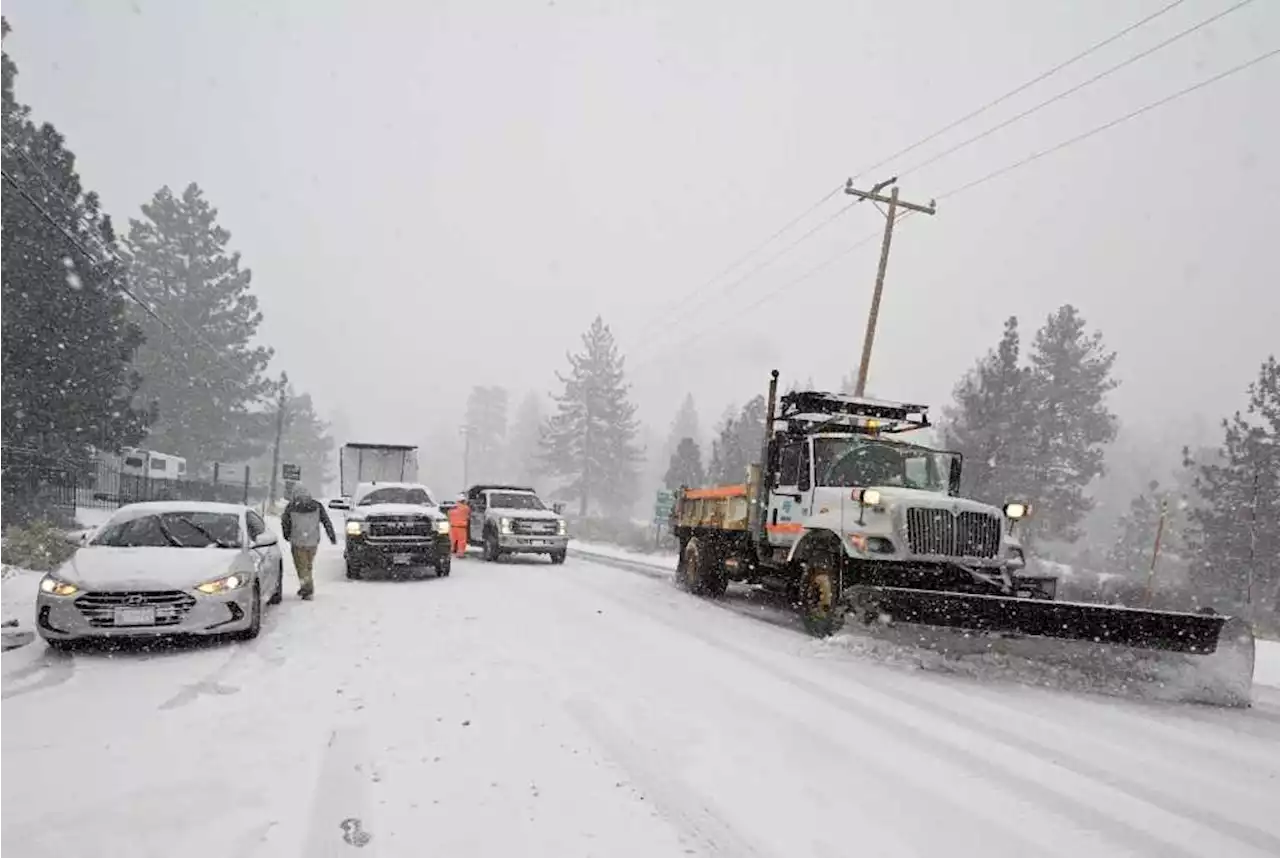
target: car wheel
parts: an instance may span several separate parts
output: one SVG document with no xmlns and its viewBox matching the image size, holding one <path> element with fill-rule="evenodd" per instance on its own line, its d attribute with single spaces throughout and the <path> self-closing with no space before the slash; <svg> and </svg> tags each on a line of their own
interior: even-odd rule
<svg viewBox="0 0 1280 858">
<path fill-rule="evenodd" d="M 497 535 L 491 531 L 484 536 L 484 560 L 491 562 L 497 562 L 500 552 Z"/>
<path fill-rule="evenodd" d="M 260 633 L 263 615 L 263 604 L 260 582 L 255 582 L 253 588 L 253 598 L 250 610 L 250 624 L 248 628 L 237 635 L 240 640 L 252 640 L 258 637 Z"/>
<path fill-rule="evenodd" d="M 566 560 L 567 552 L 555 552 L 550 555 L 551 563 L 557 565 L 563 564 Z"/>
<path fill-rule="evenodd" d="M 277 579 L 277 583 L 275 591 L 272 595 L 267 604 L 272 605 L 277 605 L 281 603 L 283 598 L 283 561 L 281 560 L 278 568 Z"/>
</svg>

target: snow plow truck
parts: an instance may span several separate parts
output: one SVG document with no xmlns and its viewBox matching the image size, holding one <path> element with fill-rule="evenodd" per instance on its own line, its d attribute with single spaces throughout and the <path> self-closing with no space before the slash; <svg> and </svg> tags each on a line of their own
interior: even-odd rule
<svg viewBox="0 0 1280 858">
<path fill-rule="evenodd" d="M 791 392 L 777 398 L 778 371 L 769 383 L 764 442 L 760 461 L 748 468 L 746 484 L 679 490 L 671 522 L 680 549 L 675 583 L 696 595 L 722 597 L 731 582 L 746 582 L 786 596 L 813 635 L 832 635 L 850 621 L 875 636 L 956 656 L 987 652 L 1016 656 L 1155 683 L 1176 699 L 1242 707 L 1250 704 L 1254 655 L 1253 631 L 1243 619 L 1216 614 L 1152 610 L 1056 600 L 1056 577 L 1029 574 L 1017 523 L 1031 511 L 1024 499 L 1010 499 L 1002 508 L 960 497 L 962 455 L 906 441 L 904 434 L 931 426 L 926 406 L 811 391 Z"/>
</svg>

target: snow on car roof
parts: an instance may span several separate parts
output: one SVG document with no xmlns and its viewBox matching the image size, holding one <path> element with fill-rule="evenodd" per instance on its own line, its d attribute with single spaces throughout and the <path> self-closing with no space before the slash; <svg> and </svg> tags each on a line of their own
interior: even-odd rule
<svg viewBox="0 0 1280 858">
<path fill-rule="evenodd" d="M 124 520 L 149 515 L 168 513 L 197 512 L 218 513 L 240 515 L 249 508 L 240 504 L 198 501 L 153 501 L 135 503 L 120 507 L 112 516 L 111 521 Z"/>
</svg>

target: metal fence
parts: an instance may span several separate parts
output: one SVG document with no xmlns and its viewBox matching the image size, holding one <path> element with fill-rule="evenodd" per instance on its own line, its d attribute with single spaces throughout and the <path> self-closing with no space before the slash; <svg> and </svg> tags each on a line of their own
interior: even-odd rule
<svg viewBox="0 0 1280 858">
<path fill-rule="evenodd" d="M 164 479 L 129 473 L 112 457 L 77 459 L 57 458 L 24 449 L 5 447 L 0 450 L 5 520 L 12 521 L 50 515 L 73 517 L 77 508 L 115 508 L 126 504 L 146 501 L 179 500 L 254 504 L 263 502 L 270 490 L 267 486 L 254 484 L 249 466 L 234 473 L 221 472 L 215 467 L 213 479 Z"/>
</svg>

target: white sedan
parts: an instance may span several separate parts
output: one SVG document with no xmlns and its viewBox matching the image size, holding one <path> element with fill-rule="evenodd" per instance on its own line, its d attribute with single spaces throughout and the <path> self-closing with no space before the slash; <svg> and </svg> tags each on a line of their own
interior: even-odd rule
<svg viewBox="0 0 1280 858">
<path fill-rule="evenodd" d="M 242 505 L 198 502 L 155 502 L 126 505 L 83 541 L 73 557 L 41 581 L 36 606 L 36 630 L 51 647 L 61 648 L 83 639 L 185 635 L 230 635 L 243 639 L 254 639 L 260 632 L 265 604 L 278 604 L 282 597 L 282 557 L 277 538 L 255 511 Z"/>
</svg>

